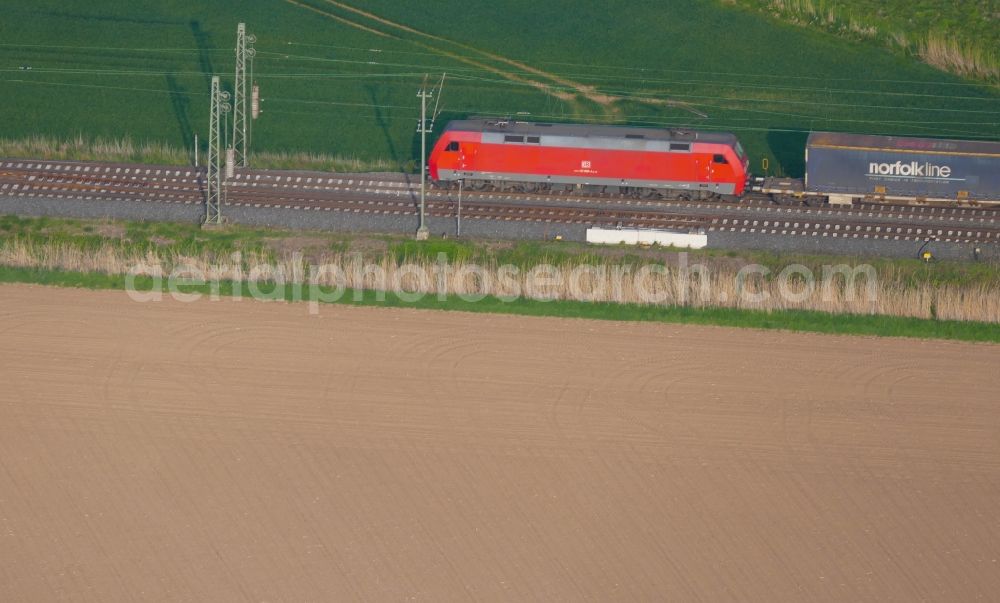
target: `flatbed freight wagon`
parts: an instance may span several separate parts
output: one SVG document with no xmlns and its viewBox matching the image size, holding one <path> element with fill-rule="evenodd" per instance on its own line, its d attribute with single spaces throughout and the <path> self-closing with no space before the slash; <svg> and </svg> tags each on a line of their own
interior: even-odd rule
<svg viewBox="0 0 1000 603">
<path fill-rule="evenodd" d="M 946 140 L 817 132 L 810 135 L 807 144 L 805 189 L 810 192 L 825 193 L 835 202 L 834 197 L 873 197 L 893 200 L 975 202 L 1000 201 L 1000 142 Z"/>
<path fill-rule="evenodd" d="M 770 178 L 763 180 L 759 189 L 767 193 L 810 198 L 825 198 L 832 204 L 850 204 L 856 201 L 884 201 L 952 203 L 1000 203 L 1000 142 L 971 141 L 816 132 L 809 136 L 805 155 L 806 173 L 804 182 L 800 180 Z"/>
</svg>

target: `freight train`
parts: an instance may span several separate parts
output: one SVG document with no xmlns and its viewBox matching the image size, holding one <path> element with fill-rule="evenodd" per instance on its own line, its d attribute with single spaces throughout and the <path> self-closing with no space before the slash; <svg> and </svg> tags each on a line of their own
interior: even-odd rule
<svg viewBox="0 0 1000 603">
<path fill-rule="evenodd" d="M 433 149 L 427 166 L 434 185 L 441 187 L 463 186 L 473 190 L 495 189 L 528 192 L 579 191 L 651 198 L 736 201 L 752 193 L 765 194 L 776 203 L 847 204 L 863 201 L 918 203 L 1000 203 L 1000 143 L 992 142 L 873 136 L 817 132 L 810 135 L 805 151 L 806 175 L 804 179 L 756 177 L 751 174 L 749 159 L 736 136 L 730 133 L 596 125 L 534 123 L 480 119 L 449 122 Z"/>
</svg>

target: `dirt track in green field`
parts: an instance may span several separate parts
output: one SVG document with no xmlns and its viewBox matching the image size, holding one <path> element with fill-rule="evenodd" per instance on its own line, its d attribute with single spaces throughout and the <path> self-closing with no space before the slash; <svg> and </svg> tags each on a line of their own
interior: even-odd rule
<svg viewBox="0 0 1000 603">
<path fill-rule="evenodd" d="M 595 85 L 584 84 L 496 53 L 482 50 L 467 44 L 458 43 L 443 37 L 424 32 L 334 0 L 323 0 L 329 4 L 357 16 L 358 20 L 353 20 L 305 5 L 295 0 L 285 0 L 292 4 L 316 11 L 340 22 L 381 36 L 396 37 L 389 33 L 372 28 L 365 23 L 374 23 L 415 37 L 410 42 L 437 54 L 500 76 L 510 81 L 531 86 L 559 100 L 574 103 L 578 95 L 602 108 L 608 120 L 617 120 L 621 118 L 620 101 L 632 101 L 653 105 L 667 105 L 685 108 L 699 116 L 705 115 L 687 104 L 665 98 L 644 97 L 600 93 Z M 513 72 L 483 62 L 483 59 L 514 69 Z M 449 47 L 458 48 L 459 52 L 451 51 Z"/>
</svg>

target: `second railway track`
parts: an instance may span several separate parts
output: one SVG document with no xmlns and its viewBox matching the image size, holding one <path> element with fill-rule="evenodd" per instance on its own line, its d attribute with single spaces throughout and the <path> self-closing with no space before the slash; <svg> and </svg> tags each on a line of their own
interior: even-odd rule
<svg viewBox="0 0 1000 603">
<path fill-rule="evenodd" d="M 546 195 L 508 191 L 464 191 L 461 206 L 463 219 L 543 222 L 629 228 L 657 228 L 711 232 L 715 231 L 792 236 L 904 240 L 934 240 L 962 243 L 1000 243 L 1000 210 L 992 208 L 910 206 L 867 204 L 850 207 L 795 207 L 766 204 L 752 197 L 741 204 L 637 199 L 604 196 Z M 188 167 L 153 166 L 88 162 L 0 160 L 0 195 L 85 200 L 125 200 L 166 203 L 198 204 L 204 200 L 204 170 Z M 368 175 L 270 170 L 240 170 L 228 184 L 228 205 L 242 207 L 400 215 L 416 214 L 419 186 L 404 175 Z M 458 191 L 431 189 L 427 198 L 427 215 L 442 218 L 458 216 Z"/>
</svg>

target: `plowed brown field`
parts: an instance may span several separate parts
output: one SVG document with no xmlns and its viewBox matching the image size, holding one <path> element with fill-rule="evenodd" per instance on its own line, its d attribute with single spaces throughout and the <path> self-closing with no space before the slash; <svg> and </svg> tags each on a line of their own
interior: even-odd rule
<svg viewBox="0 0 1000 603">
<path fill-rule="evenodd" d="M 0 601 L 114 600 L 279 601 L 411 600 L 938 601 L 995 600 L 1000 590 L 1000 346 L 825 336 L 654 324 L 629 324 L 329 306 L 311 317 L 304 306 L 261 302 L 135 303 L 121 293 L 2 285 L 0 296 Z"/>
</svg>

